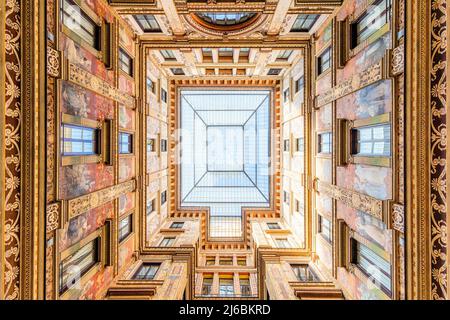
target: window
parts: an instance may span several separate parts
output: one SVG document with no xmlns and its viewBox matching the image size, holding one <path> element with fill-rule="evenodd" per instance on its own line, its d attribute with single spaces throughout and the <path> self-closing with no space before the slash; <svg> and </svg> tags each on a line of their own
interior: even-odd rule
<svg viewBox="0 0 450 320">
<path fill-rule="evenodd" d="M 184 222 L 173 222 L 170 227 L 172 229 L 182 229 L 184 225 Z"/>
<path fill-rule="evenodd" d="M 176 238 L 172 237 L 164 237 L 159 246 L 162 247 L 169 247 L 173 245 L 175 241 Z"/>
<path fill-rule="evenodd" d="M 321 234 L 326 241 L 331 242 L 332 237 L 331 236 L 331 221 L 321 215 L 318 215 L 318 230 L 319 234 Z"/>
<path fill-rule="evenodd" d="M 132 134 L 120 132 L 119 135 L 119 153 L 122 154 L 130 154 L 133 152 L 132 143 Z"/>
<path fill-rule="evenodd" d="M 156 208 L 155 204 L 155 200 L 153 199 L 147 202 L 146 211 L 147 215 L 149 215 L 154 212 L 154 211 Z"/>
<path fill-rule="evenodd" d="M 295 211 L 301 214 L 302 215 L 304 211 L 304 209 L 301 201 L 297 200 L 295 200 Z"/>
<path fill-rule="evenodd" d="M 352 154 L 357 156 L 378 157 L 389 157 L 391 154 L 391 128 L 390 124 L 378 124 L 380 125 L 367 126 L 356 128 L 352 130 Z"/>
<path fill-rule="evenodd" d="M 220 275 L 219 282 L 219 295 L 222 296 L 230 296 L 234 295 L 234 286 L 233 275 L 225 275 L 227 276 Z"/>
<path fill-rule="evenodd" d="M 161 89 L 161 100 L 166 103 L 167 103 L 167 91 L 165 89 Z"/>
<path fill-rule="evenodd" d="M 267 223 L 268 228 L 271 230 L 281 229 L 281 228 L 278 223 Z"/>
<path fill-rule="evenodd" d="M 304 151 L 304 147 L 305 149 L 304 142 L 304 138 L 297 138 L 296 141 L 296 152 L 302 153 L 303 155 Z"/>
<path fill-rule="evenodd" d="M 151 78 L 147 78 L 146 83 L 147 87 L 147 91 L 152 93 L 155 94 L 156 94 L 156 88 L 155 84 Z"/>
<path fill-rule="evenodd" d="M 138 270 L 133 276 L 133 280 L 153 280 L 155 277 L 160 267 L 160 263 L 143 263 Z"/>
<path fill-rule="evenodd" d="M 73 125 L 67 124 L 62 124 L 62 152 L 63 156 L 78 156 L 91 155 L 98 154 L 98 139 L 99 133 L 98 129 L 87 127 Z"/>
<path fill-rule="evenodd" d="M 147 142 L 147 152 L 156 152 L 156 140 L 154 139 L 148 139 Z"/>
<path fill-rule="evenodd" d="M 171 68 L 171 71 L 173 75 L 185 75 L 184 70 L 181 68 Z"/>
<path fill-rule="evenodd" d="M 286 88 L 283 93 L 284 98 L 284 102 L 287 102 L 289 99 L 289 88 Z"/>
<path fill-rule="evenodd" d="M 161 32 L 160 26 L 159 25 L 156 19 L 153 15 L 134 15 L 134 18 L 144 33 L 145 32 Z"/>
<path fill-rule="evenodd" d="M 299 92 L 304 89 L 304 76 L 301 77 L 297 80 L 295 82 L 295 91 L 296 93 Z"/>
<path fill-rule="evenodd" d="M 288 240 L 285 238 L 281 239 L 275 239 L 276 244 L 277 248 L 288 248 L 290 247 L 289 244 Z"/>
<path fill-rule="evenodd" d="M 212 25 L 223 26 L 233 26 L 241 24 L 246 22 L 252 19 L 256 16 L 256 13 L 248 12 L 200 12 L 195 14 L 204 21 Z"/>
<path fill-rule="evenodd" d="M 218 51 L 220 57 L 232 57 L 233 55 L 233 48 L 219 48 Z"/>
<path fill-rule="evenodd" d="M 318 71 L 317 69 L 318 76 L 319 76 L 331 68 L 331 48 L 327 48 L 318 58 L 317 61 Z"/>
<path fill-rule="evenodd" d="M 323 133 L 318 135 L 318 153 L 321 154 L 331 154 L 332 150 L 332 133 L 330 132 L 326 132 L 328 133 Z"/>
<path fill-rule="evenodd" d="M 241 266 L 245 266 L 247 265 L 247 261 L 246 257 L 238 257 L 237 260 L 237 265 Z"/>
<path fill-rule="evenodd" d="M 233 265 L 233 258 L 231 257 L 220 257 L 219 262 L 220 265 Z"/>
<path fill-rule="evenodd" d="M 315 23 L 318 19 L 320 15 L 314 14 L 299 14 L 291 29 L 291 32 L 309 32 Z"/>
<path fill-rule="evenodd" d="M 214 257 L 207 257 L 206 260 L 206 265 L 208 266 L 215 265 L 215 262 L 216 258 Z"/>
<path fill-rule="evenodd" d="M 368 39 L 377 31 L 390 21 L 391 0 L 380 0 L 374 2 L 374 4 L 370 6 L 366 13 L 361 16 L 356 22 L 351 25 L 351 29 L 352 49 L 356 47 L 363 42 Z"/>
<path fill-rule="evenodd" d="M 163 56 L 166 61 L 175 61 L 177 60 L 172 50 L 160 50 L 161 55 Z"/>
<path fill-rule="evenodd" d="M 370 249 L 369 247 L 354 239 L 352 239 L 352 262 L 373 282 L 381 288 L 384 291 L 389 294 L 391 293 L 391 266 L 389 261 L 384 258 L 374 250 Z"/>
<path fill-rule="evenodd" d="M 291 265 L 292 269 L 297 277 L 298 281 L 303 282 L 318 282 L 320 281 L 316 274 L 315 274 L 309 266 L 309 265 L 304 264 L 300 264 L 298 265 Z"/>
<path fill-rule="evenodd" d="M 60 293 L 63 293 L 72 287 L 84 275 L 93 267 L 100 262 L 99 247 L 99 242 L 100 238 L 96 238 L 96 239 L 90 242 L 83 246 L 75 252 L 67 257 L 61 261 L 60 266 Z"/>
<path fill-rule="evenodd" d="M 211 274 L 206 274 L 204 275 L 203 275 L 202 294 L 203 296 L 207 296 L 211 295 L 213 280 L 213 275 Z"/>
<path fill-rule="evenodd" d="M 290 196 L 288 192 L 284 191 L 283 192 L 283 200 L 285 204 L 289 205 L 290 201 Z"/>
<path fill-rule="evenodd" d="M 101 35 L 100 27 L 84 12 L 81 9 L 74 1 L 70 0 L 62 0 L 61 3 L 61 17 L 63 25 L 80 37 L 80 39 L 96 50 L 100 50 L 100 33 Z"/>
<path fill-rule="evenodd" d="M 289 60 L 289 59 L 291 56 L 293 52 L 292 50 L 283 50 L 285 51 L 280 51 L 279 55 L 277 56 L 277 60 Z"/>
<path fill-rule="evenodd" d="M 126 239 L 132 232 L 132 216 L 131 214 L 129 215 L 121 220 L 120 219 L 119 226 L 119 243 Z"/>
<path fill-rule="evenodd" d="M 121 47 L 119 50 L 119 67 L 122 71 L 130 76 L 133 76 L 133 60 Z"/>
<path fill-rule="evenodd" d="M 269 75 L 279 75 L 281 73 L 282 69 L 278 68 L 271 68 L 273 69 L 269 69 L 268 74 Z"/>
<path fill-rule="evenodd" d="M 251 290 L 249 276 L 247 275 L 240 275 L 240 287 L 241 295 L 246 297 L 251 296 Z"/>
<path fill-rule="evenodd" d="M 283 146 L 284 146 L 283 148 L 284 152 L 289 152 L 290 150 L 290 141 L 289 139 L 285 139 L 284 142 Z"/>
<path fill-rule="evenodd" d="M 162 139 L 161 142 L 161 152 L 167 152 L 167 141 L 166 139 Z"/>
<path fill-rule="evenodd" d="M 165 204 L 167 201 L 167 191 L 165 191 L 161 193 L 161 206 Z"/>
</svg>

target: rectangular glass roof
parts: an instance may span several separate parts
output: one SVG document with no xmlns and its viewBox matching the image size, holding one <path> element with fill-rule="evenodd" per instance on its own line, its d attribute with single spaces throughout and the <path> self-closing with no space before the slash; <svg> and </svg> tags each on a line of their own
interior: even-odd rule
<svg viewBox="0 0 450 320">
<path fill-rule="evenodd" d="M 242 237 L 242 208 L 247 207 L 266 208 L 270 206 L 270 184 L 269 169 L 271 153 L 270 146 L 270 90 L 206 90 L 184 89 L 180 92 L 181 97 L 180 112 L 181 135 L 180 170 L 180 198 L 181 207 L 210 207 L 210 237 Z"/>
</svg>

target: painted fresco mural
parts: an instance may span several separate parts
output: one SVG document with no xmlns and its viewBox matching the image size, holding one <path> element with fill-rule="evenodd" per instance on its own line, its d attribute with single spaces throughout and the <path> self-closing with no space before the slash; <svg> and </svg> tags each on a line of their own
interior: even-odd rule
<svg viewBox="0 0 450 320">
<path fill-rule="evenodd" d="M 116 103 L 112 100 L 81 87 L 62 80 L 58 84 L 59 103 L 56 107 L 59 113 L 75 116 L 101 122 L 110 118 L 117 126 L 130 130 L 135 130 L 136 124 L 135 111 L 121 106 L 116 110 Z M 103 164 L 90 164 L 59 166 L 58 184 L 59 188 L 58 199 L 71 199 L 113 186 L 117 182 L 117 178 L 128 179 L 135 176 L 134 162 L 120 160 L 119 177 L 115 176 L 116 167 Z M 63 53 L 65 59 L 101 79 L 111 85 L 116 86 L 123 92 L 134 95 L 134 83 L 130 77 L 125 81 L 115 77 L 115 71 L 107 69 L 105 65 L 91 49 L 86 47 L 73 38 L 70 31 L 66 32 L 61 28 L 60 34 L 55 34 L 55 26 L 58 22 L 54 20 L 55 0 L 47 2 L 47 24 L 49 31 L 48 38 L 52 41 L 58 40 L 59 48 Z M 88 236 L 103 227 L 107 219 L 114 219 L 117 215 L 115 203 L 113 201 L 87 211 L 69 221 L 59 233 L 58 241 L 55 245 L 59 253 L 75 245 Z M 70 295 L 70 299 L 101 299 L 114 277 L 114 268 L 110 267 L 101 268 L 89 279 L 83 279 L 83 284 L 79 291 Z M 126 49 L 134 55 L 134 42 L 132 33 L 127 25 L 114 14 L 105 1 L 87 0 L 82 3 L 88 6 L 99 18 L 109 22 L 119 22 L 121 32 L 128 36 L 120 36 L 122 44 Z M 135 192 L 121 196 L 119 202 L 119 212 L 131 211 L 135 205 Z M 123 265 L 128 261 L 134 249 L 134 241 L 129 241 L 117 249 Z M 54 277 L 60 275 L 56 273 Z"/>
</svg>

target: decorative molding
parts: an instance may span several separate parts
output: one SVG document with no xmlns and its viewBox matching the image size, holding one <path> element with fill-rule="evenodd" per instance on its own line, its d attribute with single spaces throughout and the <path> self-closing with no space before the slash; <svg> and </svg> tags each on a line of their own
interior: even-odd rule
<svg viewBox="0 0 450 320">
<path fill-rule="evenodd" d="M 396 76 L 401 74 L 404 72 L 405 58 L 405 49 L 404 42 L 397 47 L 392 50 L 391 57 L 391 63 L 390 61 L 391 69 L 391 74 L 392 76 Z"/>
<path fill-rule="evenodd" d="M 326 105 L 338 99 L 360 90 L 363 88 L 375 83 L 388 77 L 387 69 L 386 67 L 387 63 L 385 57 L 382 60 L 365 70 L 360 73 L 356 74 L 352 77 L 347 80 L 343 81 L 338 85 L 323 94 L 318 96 L 316 100 L 316 108 L 321 107 Z"/>
<path fill-rule="evenodd" d="M 68 61 L 67 62 L 67 66 L 66 71 L 64 76 L 64 80 L 66 80 L 103 96 L 126 106 L 134 106 L 136 102 L 135 98 L 129 95 L 124 93 L 111 85 L 102 79 L 92 74 L 78 66 Z"/>
<path fill-rule="evenodd" d="M 62 74 L 61 65 L 61 60 L 62 54 L 61 52 L 50 47 L 47 47 L 47 75 L 56 78 L 61 78 Z"/>
<path fill-rule="evenodd" d="M 47 205 L 46 212 L 46 232 L 49 233 L 53 231 L 61 228 L 61 217 L 63 216 L 62 212 L 63 208 L 62 202 L 57 202 Z"/>
<path fill-rule="evenodd" d="M 392 207 L 392 228 L 402 233 L 404 233 L 405 226 L 405 209 L 403 205 L 397 204 L 393 204 Z"/>
<path fill-rule="evenodd" d="M 107 188 L 73 199 L 67 201 L 67 206 L 68 220 L 72 219 L 76 217 L 89 210 L 96 208 L 113 200 L 124 194 L 129 193 L 135 191 L 136 187 L 136 181 L 135 179 Z"/>
<path fill-rule="evenodd" d="M 353 208 L 371 215 L 380 220 L 384 222 L 388 221 L 387 217 L 389 214 L 389 201 L 376 199 L 370 196 L 366 195 L 334 185 L 324 182 L 317 180 L 316 183 L 316 188 L 317 192 L 324 194 L 336 200 L 340 201 L 349 207 Z"/>
</svg>

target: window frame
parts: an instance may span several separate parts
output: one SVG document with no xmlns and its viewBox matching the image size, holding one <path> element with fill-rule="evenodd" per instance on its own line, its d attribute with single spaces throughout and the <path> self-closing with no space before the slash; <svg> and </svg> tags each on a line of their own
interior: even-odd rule
<svg viewBox="0 0 450 320">
<path fill-rule="evenodd" d="M 327 242 L 331 244 L 332 242 L 332 222 L 329 218 L 324 215 L 319 213 L 318 216 L 318 226 L 317 231 L 320 236 Z M 328 223 L 328 227 L 324 228 L 324 221 L 325 219 Z M 328 230 L 328 232 L 324 232 L 324 230 Z"/>
<path fill-rule="evenodd" d="M 165 205 L 167 202 L 167 190 L 166 190 L 162 192 L 161 193 L 160 200 L 161 206 Z"/>
<path fill-rule="evenodd" d="M 151 204 L 152 210 L 153 211 L 149 212 L 148 211 L 149 206 L 147 204 L 146 207 L 146 216 L 148 216 L 152 214 L 152 213 L 156 211 L 156 199 L 152 199 L 150 202 Z"/>
<path fill-rule="evenodd" d="M 279 223 L 277 222 L 267 222 L 266 224 L 268 228 L 268 230 L 280 230 L 282 229 Z"/>
<path fill-rule="evenodd" d="M 136 14 L 132 16 L 134 17 L 133 18 L 138 25 L 144 33 L 161 33 L 163 32 L 160 24 L 156 18 L 156 16 L 152 14 Z M 155 28 L 153 27 L 150 29 L 146 28 L 143 26 L 141 21 L 137 18 L 139 16 L 147 17 L 151 16 L 156 23 L 158 27 L 159 28 Z M 147 23 L 149 22 L 147 21 L 146 21 Z"/>
<path fill-rule="evenodd" d="M 160 100 L 165 103 L 167 103 L 168 99 L 168 95 L 167 91 L 163 88 L 161 88 L 160 93 L 161 97 L 160 95 Z"/>
<path fill-rule="evenodd" d="M 104 48 L 102 48 L 102 42 L 104 34 L 102 19 L 90 8 L 84 3 L 76 0 L 61 0 L 59 4 L 60 15 L 59 20 L 61 24 L 61 28 L 62 32 L 68 36 L 74 41 L 85 49 L 94 54 L 98 59 L 103 58 L 101 53 Z M 93 44 L 88 41 L 71 27 L 67 25 L 64 21 L 64 8 L 65 2 L 69 3 L 79 8 L 79 11 L 83 18 L 89 22 L 92 22 L 92 24 L 95 29 L 96 37 Z"/>
<path fill-rule="evenodd" d="M 311 267 L 309 264 L 293 263 L 289 265 L 291 266 L 291 268 L 295 275 L 298 282 L 307 283 L 315 283 L 320 282 L 320 278 L 316 273 Z M 301 274 L 296 271 L 300 271 L 300 267 L 301 268 L 305 271 L 306 279 L 301 279 Z"/>
<path fill-rule="evenodd" d="M 147 262 L 143 261 L 131 276 L 130 280 L 141 281 L 154 281 L 157 276 L 162 264 L 163 263 L 157 262 Z M 146 267 L 156 267 L 156 270 L 151 278 L 146 278 L 149 274 L 149 272 L 145 273 L 144 277 L 138 275 L 142 270 L 142 269 Z M 148 270 L 151 271 L 152 269 Z"/>
<path fill-rule="evenodd" d="M 177 230 L 185 228 L 184 227 L 184 225 L 185 223 L 181 221 L 174 221 L 176 222 L 172 222 L 170 226 L 170 229 L 177 229 Z"/>
<path fill-rule="evenodd" d="M 332 47 L 328 46 L 318 55 L 316 59 L 317 63 L 316 62 L 317 68 L 317 78 L 319 78 L 330 72 L 333 66 L 332 61 Z M 325 56 L 329 57 L 326 59 L 327 63 L 327 67 L 325 69 L 324 67 L 325 63 L 324 62 L 324 58 Z"/>
<path fill-rule="evenodd" d="M 133 225 L 134 219 L 133 213 L 131 213 L 121 218 L 120 218 L 119 222 L 118 231 L 118 240 L 119 244 L 123 243 L 124 242 L 133 234 L 134 230 Z M 125 220 L 128 220 L 127 228 L 129 229 L 125 231 L 126 232 L 122 234 L 122 227 L 121 223 Z"/>
<path fill-rule="evenodd" d="M 111 138 L 112 132 L 112 119 L 106 119 L 102 122 L 67 114 L 62 114 L 61 121 L 58 130 L 58 157 L 60 160 L 62 166 L 78 165 L 82 164 L 103 163 L 108 166 L 112 165 L 113 161 L 113 142 Z M 63 130 L 65 125 L 79 127 L 84 127 L 97 130 L 96 135 L 97 153 L 89 155 L 64 155 L 63 151 L 64 145 L 63 138 L 64 140 L 64 134 Z"/>
<path fill-rule="evenodd" d="M 308 34 L 317 22 L 320 17 L 320 14 L 310 14 L 306 13 L 304 14 L 298 14 L 290 30 L 290 32 L 295 33 L 304 32 L 308 32 Z M 314 16 L 310 25 L 309 28 L 296 28 L 295 25 L 296 25 L 298 20 L 302 17 L 300 16 L 307 16 L 305 20 L 304 18 L 302 25 L 301 26 L 303 27 L 309 16 Z"/>
<path fill-rule="evenodd" d="M 132 78 L 134 77 L 134 60 L 132 56 L 123 48 L 119 46 L 118 53 L 118 63 L 119 69 L 122 73 L 123 74 Z M 123 57 L 128 59 L 128 61 L 123 61 L 125 60 L 121 59 Z M 124 69 L 124 65 L 128 67 L 128 70 Z M 128 64 L 125 63 L 129 62 L 128 63 Z"/>
<path fill-rule="evenodd" d="M 158 246 L 159 247 L 173 247 L 176 241 L 176 237 L 171 236 L 167 237 L 165 235 L 161 241 Z"/>
<path fill-rule="evenodd" d="M 133 155 L 134 155 L 134 134 L 126 131 L 119 131 L 118 147 L 118 151 L 120 156 Z M 129 143 L 127 144 L 123 143 L 122 138 L 124 136 L 128 136 L 129 138 Z M 128 152 L 123 152 L 122 147 L 124 145 L 129 145 Z"/>
<path fill-rule="evenodd" d="M 317 142 L 317 156 L 327 157 L 331 157 L 333 150 L 333 135 L 332 131 L 326 131 L 322 132 L 318 132 L 316 136 Z M 323 144 L 323 136 L 329 136 L 330 138 L 330 142 L 328 143 Z M 323 151 L 323 145 L 328 145 L 330 146 L 329 151 Z"/>
</svg>

